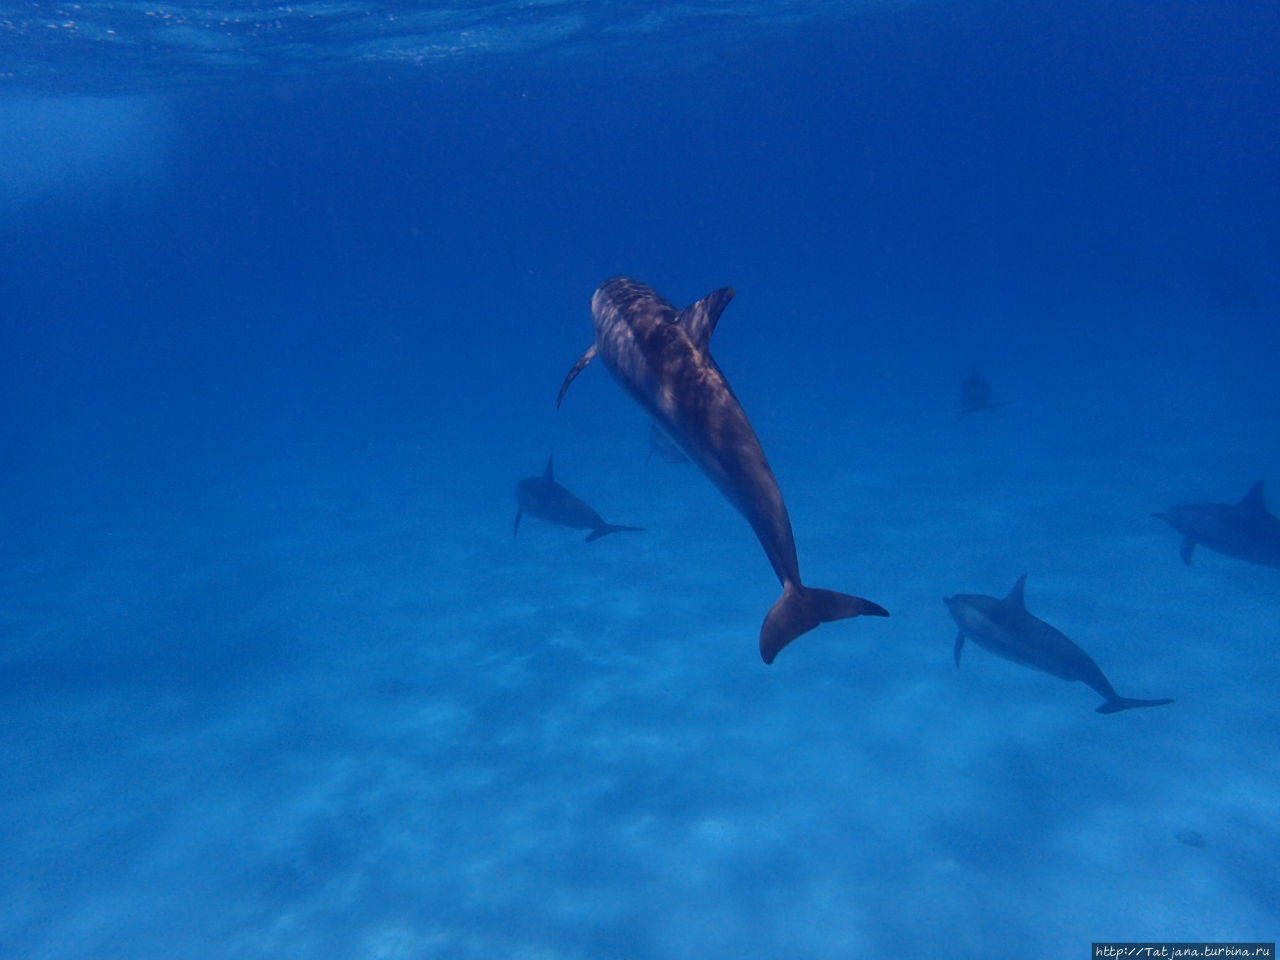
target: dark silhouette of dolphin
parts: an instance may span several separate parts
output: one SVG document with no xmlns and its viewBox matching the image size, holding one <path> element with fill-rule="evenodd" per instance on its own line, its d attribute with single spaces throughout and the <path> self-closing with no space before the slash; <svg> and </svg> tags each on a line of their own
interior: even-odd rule
<svg viewBox="0 0 1280 960">
<path fill-rule="evenodd" d="M 627 531 L 641 531 L 645 528 L 607 524 L 595 510 L 556 481 L 553 472 L 553 458 L 549 456 L 543 476 L 521 479 L 516 486 L 517 511 L 513 527 L 513 537 L 517 534 L 521 518 L 526 513 L 554 524 L 575 529 L 587 529 L 591 531 L 585 541 L 590 542 L 608 534 Z"/>
<path fill-rule="evenodd" d="M 1260 479 L 1237 504 L 1196 504 L 1174 507 L 1164 513 L 1153 513 L 1155 517 L 1162 519 L 1183 535 L 1180 553 L 1185 563 L 1190 565 L 1195 548 L 1199 544 L 1222 554 L 1266 566 L 1280 567 L 1280 520 L 1268 511 L 1265 503 L 1264 486 Z"/>
<path fill-rule="evenodd" d="M 1104 697 L 1105 702 L 1096 709 L 1100 713 L 1111 713 L 1138 707 L 1151 707 L 1173 703 L 1171 699 L 1144 700 L 1120 697 L 1089 655 L 1057 629 L 1029 613 L 1024 602 L 1025 573 L 1003 600 L 984 595 L 960 594 L 943 599 L 960 629 L 955 641 L 954 656 L 957 668 L 966 637 L 1001 658 L 1071 681 L 1083 682 Z"/>
<path fill-rule="evenodd" d="M 976 372 L 976 364 L 972 364 L 970 376 L 964 380 L 961 387 L 961 410 L 957 417 L 962 417 L 966 414 L 983 411 L 1006 405 L 1006 401 L 992 402 L 992 391 L 988 382 Z"/>
<path fill-rule="evenodd" d="M 603 282 L 591 299 L 595 340 L 573 366 L 560 387 L 557 408 L 573 380 L 597 354 L 611 374 L 671 440 L 695 463 L 750 523 L 784 589 L 781 597 L 768 612 L 760 632 L 760 652 L 765 663 L 772 663 L 780 650 L 800 635 L 821 623 L 865 614 L 887 616 L 887 611 L 871 601 L 829 590 L 806 587 L 801 582 L 793 534 L 785 504 L 753 428 L 709 350 L 709 341 L 722 312 L 735 291 L 721 288 L 680 311 L 653 289 L 633 279 L 615 278 Z"/>
</svg>

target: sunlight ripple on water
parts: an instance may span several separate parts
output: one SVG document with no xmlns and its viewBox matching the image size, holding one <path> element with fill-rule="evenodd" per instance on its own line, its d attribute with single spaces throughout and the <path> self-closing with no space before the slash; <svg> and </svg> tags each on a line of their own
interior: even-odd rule
<svg viewBox="0 0 1280 960">
<path fill-rule="evenodd" d="M 738 3 L 714 2 L 652 4 L 631 12 L 611 4 L 584 4 L 567 0 L 504 2 L 458 2 L 443 8 L 393 2 L 302 4 L 248 3 L 222 7 L 201 4 L 107 3 L 96 2 L 56 5 L 0 3 L 0 40 L 7 52 L 0 79 L 38 90 L 124 92 L 164 79 L 168 83 L 197 83 L 246 75 L 270 78 L 317 76 L 395 66 L 413 66 L 485 56 L 553 52 L 593 54 L 640 42 L 659 45 L 666 55 L 700 55 L 708 47 L 732 44 L 752 34 L 823 16 L 836 16 L 856 5 L 838 2 Z"/>
</svg>

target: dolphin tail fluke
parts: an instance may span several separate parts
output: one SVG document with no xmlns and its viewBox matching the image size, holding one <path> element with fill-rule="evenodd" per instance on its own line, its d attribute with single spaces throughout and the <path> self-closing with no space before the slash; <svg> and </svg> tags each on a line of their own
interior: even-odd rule
<svg viewBox="0 0 1280 960">
<path fill-rule="evenodd" d="M 586 542 L 591 542 L 609 534 L 620 532 L 642 532 L 644 528 L 629 526 L 605 524 L 591 531 L 586 538 Z"/>
<path fill-rule="evenodd" d="M 1098 713 L 1107 714 L 1140 707 L 1152 707 L 1170 704 L 1175 701 L 1169 698 L 1159 699 L 1135 699 L 1123 697 L 1117 695 L 1110 698 L 1097 708 Z"/>
<path fill-rule="evenodd" d="M 784 587 L 783 595 L 772 607 L 766 617 L 760 633 L 760 652 L 765 664 L 771 664 L 779 652 L 797 637 L 823 623 L 862 615 L 889 616 L 888 611 L 872 601 L 834 591 L 787 583 Z"/>
</svg>

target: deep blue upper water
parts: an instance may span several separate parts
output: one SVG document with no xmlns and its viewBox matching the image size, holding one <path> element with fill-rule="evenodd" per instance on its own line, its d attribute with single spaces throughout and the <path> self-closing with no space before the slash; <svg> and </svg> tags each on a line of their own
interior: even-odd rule
<svg viewBox="0 0 1280 960">
<path fill-rule="evenodd" d="M 865 956 L 921 933 L 900 955 L 1084 957 L 1091 939 L 1276 939 L 1277 756 L 1277 572 L 1200 552 L 1189 571 L 1152 512 L 1190 501 L 1234 502 L 1259 478 L 1280 487 L 1280 5 L 1246 1 L 545 3 L 144 5 L 0 3 L 0 749 L 10 757 L 0 795 L 0 902 L 0 954 L 17 957 L 820 957 Z M 638 276 L 681 306 L 722 285 L 738 290 L 715 339 L 716 355 L 762 436 L 821 584 L 873 596 L 894 611 L 890 621 L 825 627 L 783 654 L 798 675 L 759 665 L 754 633 L 777 588 L 745 525 L 693 471 L 653 475 L 642 419 L 601 368 L 585 372 L 557 414 L 554 391 L 590 339 L 590 293 L 612 275 Z M 1079 640 L 1132 696 L 1175 696 L 1174 706 L 1098 719 L 1091 694 L 972 653 L 956 677 L 944 593 L 1003 593 L 1027 571 L 1029 607 Z M 583 547 L 579 534 L 535 525 L 511 540 L 512 487 L 556 453 L 558 476 L 613 521 L 651 529 Z M 1097 782 L 1064 802 L 1065 783 L 1133 776 L 1154 756 L 1151 777 L 1187 777 L 1153 809 L 1131 781 L 1118 802 Z M 1109 851 L 1146 836 L 1178 865 L 1147 857 L 1108 893 Z M 975 365 L 1007 406 L 957 421 L 961 382 Z M 760 739 L 749 717 L 808 717 Z M 999 697 L 964 689 L 983 668 L 1003 679 Z"/>
</svg>

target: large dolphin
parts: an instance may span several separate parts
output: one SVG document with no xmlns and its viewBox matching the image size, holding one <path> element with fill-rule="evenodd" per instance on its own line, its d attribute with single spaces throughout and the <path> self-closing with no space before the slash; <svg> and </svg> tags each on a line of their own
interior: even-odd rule
<svg viewBox="0 0 1280 960">
<path fill-rule="evenodd" d="M 525 512 L 554 524 L 575 529 L 586 529 L 591 531 L 585 539 L 590 542 L 608 534 L 627 531 L 640 531 L 644 528 L 607 524 L 596 511 L 555 480 L 553 470 L 553 458 L 549 456 L 543 476 L 526 478 L 519 481 L 516 488 L 517 511 L 513 527 L 513 537 L 517 532 L 522 517 Z"/>
<path fill-rule="evenodd" d="M 749 521 L 784 589 L 781 597 L 768 612 L 760 632 L 760 652 L 765 663 L 772 663 L 780 650 L 800 635 L 821 623 L 865 614 L 887 616 L 887 611 L 871 601 L 829 590 L 807 587 L 801 582 L 794 539 L 785 504 L 753 428 L 709 350 L 709 342 L 721 313 L 735 293 L 728 288 L 718 290 L 680 311 L 650 287 L 632 279 L 614 278 L 602 283 L 591 300 L 595 340 L 569 371 L 559 391 L 557 408 L 574 379 L 597 354 L 616 381 L 634 398 L 666 435 L 694 462 Z"/>
<path fill-rule="evenodd" d="M 1180 550 L 1183 561 L 1189 566 L 1197 543 L 1223 554 L 1266 566 L 1280 567 L 1280 520 L 1266 509 L 1263 481 L 1258 481 L 1238 504 L 1196 504 L 1174 507 L 1165 513 L 1152 514 L 1168 523 L 1184 537 Z"/>
<path fill-rule="evenodd" d="M 1097 709 L 1098 713 L 1111 713 L 1138 707 L 1150 707 L 1172 703 L 1171 699 L 1144 700 L 1120 697 L 1089 655 L 1057 629 L 1029 613 L 1024 602 L 1025 573 L 1004 599 L 974 594 L 960 594 L 943 599 L 960 629 L 955 641 L 954 656 L 957 668 L 966 636 L 1001 658 L 1071 681 L 1082 681 L 1106 699 Z"/>
</svg>

